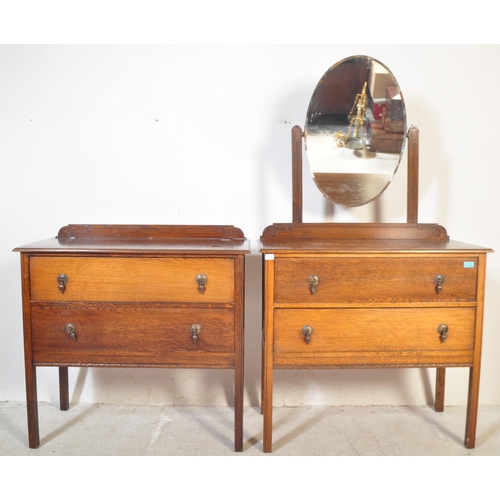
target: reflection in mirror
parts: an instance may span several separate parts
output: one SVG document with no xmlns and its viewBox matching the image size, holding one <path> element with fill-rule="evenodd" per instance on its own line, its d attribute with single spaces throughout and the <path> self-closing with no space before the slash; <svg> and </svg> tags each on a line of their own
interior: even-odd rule
<svg viewBox="0 0 500 500">
<path fill-rule="evenodd" d="M 388 67 L 368 56 L 355 56 L 346 59 L 329 68 L 318 84 L 313 94 L 308 108 L 304 133 L 307 160 L 314 180 L 323 194 L 337 204 L 347 207 L 361 206 L 377 198 L 388 186 L 395 174 L 403 154 L 406 131 L 406 114 L 404 100 L 397 82 Z"/>
</svg>

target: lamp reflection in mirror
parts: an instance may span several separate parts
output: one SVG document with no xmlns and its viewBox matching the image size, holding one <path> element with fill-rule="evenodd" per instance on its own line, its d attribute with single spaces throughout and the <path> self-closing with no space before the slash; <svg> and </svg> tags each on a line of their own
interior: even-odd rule
<svg viewBox="0 0 500 500">
<path fill-rule="evenodd" d="M 346 147 L 355 150 L 360 150 L 366 148 L 366 140 L 360 137 L 360 130 L 364 131 L 364 135 L 366 134 L 365 127 L 366 105 L 367 96 L 366 93 L 367 82 L 365 82 L 361 93 L 357 95 L 352 109 L 349 115 L 350 126 L 347 134 L 341 131 L 337 131 L 334 135 L 337 140 L 337 145 L 340 147 Z M 357 113 L 353 115 L 354 108 L 357 108 Z"/>
<path fill-rule="evenodd" d="M 333 202 L 344 207 L 357 207 L 373 201 L 387 188 L 397 171 L 404 149 L 406 133 L 406 114 L 404 101 L 398 83 L 388 68 L 369 56 L 353 56 L 343 60 L 328 69 L 315 88 L 308 109 L 304 133 L 306 156 L 313 179 L 322 193 Z"/>
</svg>

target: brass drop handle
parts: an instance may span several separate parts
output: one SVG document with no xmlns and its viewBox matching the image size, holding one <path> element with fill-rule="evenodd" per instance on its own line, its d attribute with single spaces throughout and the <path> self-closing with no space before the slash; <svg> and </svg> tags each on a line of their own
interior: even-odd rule
<svg viewBox="0 0 500 500">
<path fill-rule="evenodd" d="M 307 345 L 311 340 L 311 336 L 313 333 L 313 329 L 311 326 L 307 325 L 302 328 L 302 334 L 304 335 L 304 339 Z"/>
<path fill-rule="evenodd" d="M 442 324 L 438 326 L 438 332 L 440 335 L 441 342 L 443 343 L 446 341 L 449 329 L 448 325 L 444 324 Z"/>
<path fill-rule="evenodd" d="M 77 340 L 76 332 L 76 328 L 74 324 L 72 323 L 67 323 L 64 328 L 64 330 L 67 334 L 69 338 L 75 341 Z"/>
<path fill-rule="evenodd" d="M 201 294 L 202 293 L 205 291 L 205 285 L 207 284 L 208 280 L 207 276 L 203 274 L 198 274 L 196 277 L 196 281 L 198 285 L 198 288 Z"/>
<path fill-rule="evenodd" d="M 196 344 L 198 340 L 199 335 L 201 331 L 201 326 L 198 324 L 192 324 L 190 328 L 190 332 L 192 336 L 193 343 Z"/>
<path fill-rule="evenodd" d="M 318 276 L 316 275 L 310 275 L 308 279 L 308 284 L 309 282 L 311 294 L 315 294 L 316 292 L 317 287 L 320 281 Z"/>
<path fill-rule="evenodd" d="M 442 275 L 439 274 L 434 277 L 434 282 L 436 286 L 436 291 L 439 295 L 441 293 L 445 279 L 443 275 Z"/>
<path fill-rule="evenodd" d="M 68 277 L 64 274 L 59 274 L 57 278 L 58 286 L 59 284 L 59 289 L 60 293 L 64 293 L 66 289 L 66 285 L 68 282 Z"/>
</svg>

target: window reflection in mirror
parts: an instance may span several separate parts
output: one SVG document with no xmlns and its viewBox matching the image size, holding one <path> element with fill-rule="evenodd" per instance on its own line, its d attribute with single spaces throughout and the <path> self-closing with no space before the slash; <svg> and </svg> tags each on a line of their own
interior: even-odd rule
<svg viewBox="0 0 500 500">
<path fill-rule="evenodd" d="M 402 93 L 394 77 L 388 68 L 378 61 L 366 56 L 355 56 L 346 59 L 329 68 L 318 84 L 313 94 L 308 108 L 304 132 L 307 161 L 314 180 L 321 192 L 335 203 L 347 207 L 361 206 L 377 198 L 386 188 L 394 176 L 403 153 L 406 133 L 406 112 Z"/>
</svg>

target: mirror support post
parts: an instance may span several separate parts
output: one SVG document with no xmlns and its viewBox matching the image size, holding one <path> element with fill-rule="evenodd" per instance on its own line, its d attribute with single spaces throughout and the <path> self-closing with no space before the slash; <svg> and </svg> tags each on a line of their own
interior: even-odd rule
<svg viewBox="0 0 500 500">
<path fill-rule="evenodd" d="M 418 194 L 419 172 L 419 132 L 418 128 L 411 126 L 408 131 L 408 174 L 407 197 L 407 223 L 418 223 Z"/>
<path fill-rule="evenodd" d="M 293 223 L 302 223 L 302 136 L 303 136 L 301 128 L 297 125 L 292 128 L 292 185 Z"/>
</svg>

